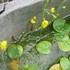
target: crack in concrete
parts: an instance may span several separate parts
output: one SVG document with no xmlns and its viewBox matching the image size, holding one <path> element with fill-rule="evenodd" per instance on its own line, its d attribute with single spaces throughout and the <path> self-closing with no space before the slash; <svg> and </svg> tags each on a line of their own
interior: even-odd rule
<svg viewBox="0 0 70 70">
<path fill-rule="evenodd" d="M 5 3 L 3 8 L 4 9 L 0 11 L 0 15 L 1 14 L 5 11 L 6 3 Z"/>
</svg>

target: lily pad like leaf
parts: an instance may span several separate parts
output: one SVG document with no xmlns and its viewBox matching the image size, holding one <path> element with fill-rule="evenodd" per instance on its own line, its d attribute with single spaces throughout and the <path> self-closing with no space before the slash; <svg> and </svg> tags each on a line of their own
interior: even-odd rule
<svg viewBox="0 0 70 70">
<path fill-rule="evenodd" d="M 70 39 L 64 42 L 58 42 L 58 46 L 60 50 L 65 51 L 65 52 L 70 51 Z"/>
<path fill-rule="evenodd" d="M 55 33 L 54 35 L 57 41 L 66 41 L 70 38 L 69 37 L 67 34 L 59 33 Z"/>
<path fill-rule="evenodd" d="M 47 41 L 42 41 L 38 43 L 36 47 L 37 51 L 43 54 L 49 54 L 50 52 L 51 43 Z"/>
<path fill-rule="evenodd" d="M 63 32 L 61 30 L 65 23 L 65 19 L 64 21 L 62 18 L 60 19 L 55 20 L 53 24 L 53 28 L 58 32 Z"/>
<path fill-rule="evenodd" d="M 36 70 L 38 69 L 34 66 L 28 66 L 28 70 Z"/>
<path fill-rule="evenodd" d="M 65 33 L 69 31 L 70 31 L 70 25 L 65 23 L 65 20 L 61 19 L 58 19 L 53 22 L 53 27 L 55 30 L 56 31 L 61 33 Z"/>
<path fill-rule="evenodd" d="M 8 56 L 12 59 L 16 59 L 20 57 L 22 55 L 23 49 L 21 45 L 11 44 L 8 48 L 7 53 L 8 51 Z"/>
<path fill-rule="evenodd" d="M 23 49 L 21 45 L 17 45 L 17 46 L 19 57 L 22 55 Z"/>
<path fill-rule="evenodd" d="M 67 58 L 63 57 L 62 59 L 61 57 L 60 63 L 62 70 L 70 70 L 70 62 Z"/>
<path fill-rule="evenodd" d="M 54 65 L 49 69 L 52 70 L 62 70 L 60 64 L 56 64 Z"/>
<path fill-rule="evenodd" d="M 70 25 L 69 24 L 65 24 L 63 28 L 60 30 L 64 33 L 69 32 L 70 30 Z"/>
</svg>

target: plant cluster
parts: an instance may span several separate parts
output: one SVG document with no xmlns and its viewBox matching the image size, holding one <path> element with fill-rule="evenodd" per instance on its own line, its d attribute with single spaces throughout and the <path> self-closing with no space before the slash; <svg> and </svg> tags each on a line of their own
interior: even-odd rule
<svg viewBox="0 0 70 70">
<path fill-rule="evenodd" d="M 42 20 L 41 25 L 39 31 L 40 29 L 40 34 L 42 37 L 41 33 L 50 26 L 52 28 L 52 32 L 51 32 L 45 35 L 51 35 L 49 34 L 53 33 L 53 37 L 54 39 L 57 43 L 60 50 L 66 52 L 70 51 L 70 40 L 69 35 L 70 27 L 69 23 L 66 23 L 65 19 L 61 18 L 59 18 L 59 15 L 61 14 L 57 13 L 57 12 L 63 9 L 67 9 L 65 8 L 67 7 L 62 4 L 64 3 L 68 0 L 63 0 L 61 4 L 58 8 L 57 10 L 55 7 L 51 7 L 50 9 L 46 9 L 47 5 L 49 4 L 50 0 L 45 0 L 44 8 L 43 11 L 42 16 L 43 22 Z M 35 48 L 37 52 L 44 55 L 49 54 L 50 54 L 51 50 L 52 42 L 51 42 L 47 40 L 40 40 L 46 37 L 45 36 L 40 38 L 38 36 L 34 38 L 31 38 L 29 34 L 33 35 L 31 34 L 35 32 L 36 30 L 36 33 L 38 29 L 35 30 L 30 31 L 27 33 L 23 32 L 22 37 L 21 35 L 20 39 L 17 40 L 12 43 L 7 47 L 7 41 L 4 41 L 0 42 L 0 50 L 1 48 L 2 52 L 6 52 L 8 57 L 13 60 L 19 59 L 23 53 L 24 49 L 25 51 L 24 46 L 29 43 L 25 41 L 27 40 L 28 41 L 29 39 L 29 42 L 34 41 L 36 43 Z M 68 59 L 64 57 L 62 59 L 61 57 L 59 64 L 56 64 L 51 67 L 50 70 L 69 70 L 70 68 L 70 63 L 69 59 Z M 25 65 L 24 68 L 26 70 L 37 70 L 36 67 L 29 65 Z M 35 23 L 38 23 L 36 22 L 37 18 L 35 15 L 32 19 L 31 17 L 30 24 L 31 22 L 32 27 L 34 27 Z M 45 17 L 45 13 L 48 13 L 46 14 L 51 15 L 52 19 L 51 24 Z M 13 66 L 14 62 L 16 65 L 16 61 L 14 61 L 9 64 Z M 23 45 L 21 44 L 22 42 L 23 44 Z"/>
</svg>

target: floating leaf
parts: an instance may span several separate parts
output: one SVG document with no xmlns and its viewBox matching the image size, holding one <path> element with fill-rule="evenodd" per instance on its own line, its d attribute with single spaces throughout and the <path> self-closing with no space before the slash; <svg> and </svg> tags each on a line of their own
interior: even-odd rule
<svg viewBox="0 0 70 70">
<path fill-rule="evenodd" d="M 62 70 L 60 66 L 60 64 L 56 64 L 54 65 L 49 69 L 52 70 Z"/>
<path fill-rule="evenodd" d="M 8 56 L 12 59 L 16 59 L 20 57 L 22 55 L 23 49 L 21 45 L 11 44 L 8 48 Z"/>
<path fill-rule="evenodd" d="M 61 57 L 60 63 L 62 70 L 70 70 L 70 62 L 67 58 L 63 57 L 62 59 Z"/>
<path fill-rule="evenodd" d="M 58 32 L 61 32 L 61 28 L 64 26 L 65 22 L 66 21 L 62 19 L 58 19 L 56 20 L 55 20 L 53 24 L 53 28 Z"/>
<path fill-rule="evenodd" d="M 61 49 L 59 50 L 66 51 L 64 52 L 70 51 L 70 40 L 68 40 L 64 42 L 58 42 L 58 47 Z"/>
<path fill-rule="evenodd" d="M 63 33 L 68 32 L 70 31 L 70 25 L 69 24 L 65 24 L 63 28 L 62 27 L 62 31 Z"/>
<path fill-rule="evenodd" d="M 28 66 L 28 70 L 36 70 L 38 69 L 34 66 Z"/>
<path fill-rule="evenodd" d="M 42 41 L 38 43 L 36 47 L 36 48 L 38 51 L 39 52 L 43 54 L 49 54 L 50 52 L 51 43 L 47 41 Z"/>
<path fill-rule="evenodd" d="M 67 41 L 69 38 L 70 37 L 66 34 L 59 33 L 55 33 L 54 35 L 57 41 Z"/>
<path fill-rule="evenodd" d="M 17 45 L 18 53 L 19 53 L 19 57 L 22 55 L 23 49 L 21 45 Z"/>
<path fill-rule="evenodd" d="M 61 19 L 56 19 L 58 20 L 55 20 L 53 24 L 53 28 L 58 32 L 65 33 L 69 31 L 70 31 L 70 25 L 69 24 L 65 24 L 65 20 Z"/>
</svg>

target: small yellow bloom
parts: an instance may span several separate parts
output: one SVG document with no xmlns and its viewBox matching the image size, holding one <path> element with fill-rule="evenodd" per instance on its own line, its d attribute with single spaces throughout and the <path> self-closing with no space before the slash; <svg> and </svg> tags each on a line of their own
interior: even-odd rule
<svg viewBox="0 0 70 70">
<path fill-rule="evenodd" d="M 66 9 L 66 6 L 62 6 L 62 9 Z"/>
<path fill-rule="evenodd" d="M 31 23 L 33 24 L 37 23 L 36 22 L 37 17 L 35 16 L 31 19 Z"/>
<path fill-rule="evenodd" d="M 35 20 L 38 18 L 35 16 L 32 18 Z"/>
<path fill-rule="evenodd" d="M 1 50 L 5 51 L 7 47 L 7 41 L 2 41 L 0 44 L 0 46 Z"/>
<path fill-rule="evenodd" d="M 43 27 L 41 28 L 46 28 L 48 26 L 49 22 L 46 20 L 44 20 L 41 25 Z"/>
<path fill-rule="evenodd" d="M 32 17 L 31 22 L 33 24 L 37 23 L 36 22 Z"/>
<path fill-rule="evenodd" d="M 26 32 L 21 32 L 24 34 Z"/>
<path fill-rule="evenodd" d="M 55 8 L 53 7 L 49 10 L 53 13 L 55 12 Z"/>
</svg>

